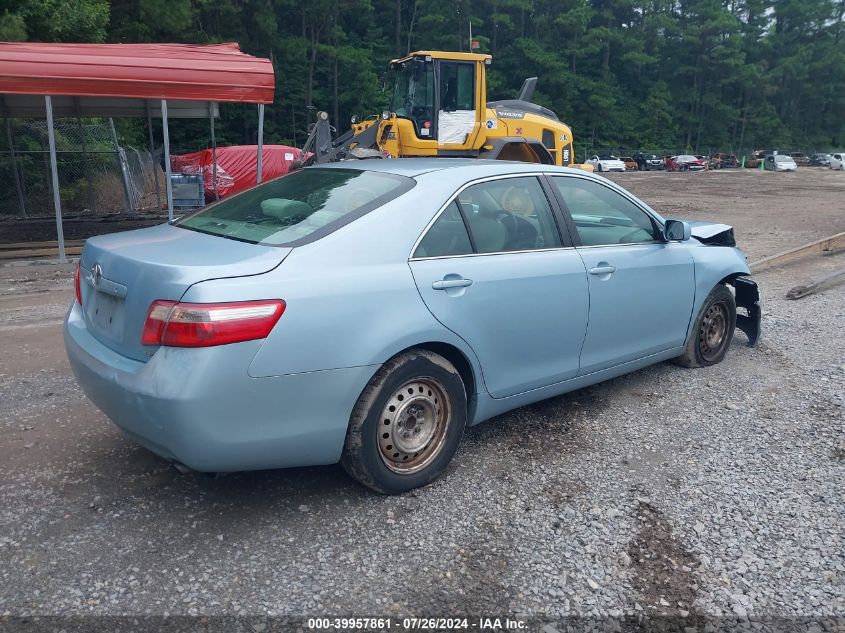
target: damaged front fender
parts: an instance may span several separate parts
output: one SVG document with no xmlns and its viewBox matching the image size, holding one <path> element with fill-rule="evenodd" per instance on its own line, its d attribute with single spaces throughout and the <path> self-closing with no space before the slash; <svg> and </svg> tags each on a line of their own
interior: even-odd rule
<svg viewBox="0 0 845 633">
<path fill-rule="evenodd" d="M 689 222 L 691 229 L 691 235 L 704 245 L 713 246 L 736 247 L 736 244 L 733 227 L 726 224 L 703 221 L 693 221 Z"/>
<path fill-rule="evenodd" d="M 737 307 L 747 310 L 747 315 L 737 312 L 736 327 L 745 333 L 748 338 L 748 347 L 754 347 L 761 337 L 761 313 L 759 289 L 755 281 L 747 277 L 737 277 L 733 283 L 735 290 L 735 298 Z"/>
</svg>

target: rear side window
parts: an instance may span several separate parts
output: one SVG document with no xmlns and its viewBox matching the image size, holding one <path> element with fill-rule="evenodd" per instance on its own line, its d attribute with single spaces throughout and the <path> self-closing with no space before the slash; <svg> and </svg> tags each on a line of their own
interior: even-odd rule
<svg viewBox="0 0 845 633">
<path fill-rule="evenodd" d="M 477 253 L 492 253 L 561 247 L 561 239 L 549 204 L 537 177 L 515 177 L 484 182 L 469 187 L 459 194 L 458 201 L 468 224 Z"/>
<path fill-rule="evenodd" d="M 177 222 L 180 227 L 231 239 L 270 246 L 290 245 L 319 238 L 410 190 L 416 184 L 412 179 L 392 174 L 348 169 L 330 169 L 308 168 L 262 184 L 204 209 Z"/>
<path fill-rule="evenodd" d="M 562 243 L 552 211 L 541 185 L 536 177 L 514 177 L 485 182 L 465 188 L 444 210 L 419 243 L 413 257 L 437 257 L 533 250 L 561 247 Z"/>
<path fill-rule="evenodd" d="M 429 229 L 414 253 L 414 257 L 435 257 L 454 256 L 468 254 L 474 252 L 463 220 L 459 209 L 456 203 L 452 201 Z"/>
</svg>

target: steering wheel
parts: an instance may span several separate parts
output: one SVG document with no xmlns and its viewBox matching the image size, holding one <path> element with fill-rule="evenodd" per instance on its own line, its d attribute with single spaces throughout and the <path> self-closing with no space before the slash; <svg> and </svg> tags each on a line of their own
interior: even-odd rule
<svg viewBox="0 0 845 633">
<path fill-rule="evenodd" d="M 623 244 L 630 243 L 643 240 L 637 239 L 645 229 L 638 228 L 634 230 L 627 233 L 618 239 L 618 243 Z"/>
</svg>

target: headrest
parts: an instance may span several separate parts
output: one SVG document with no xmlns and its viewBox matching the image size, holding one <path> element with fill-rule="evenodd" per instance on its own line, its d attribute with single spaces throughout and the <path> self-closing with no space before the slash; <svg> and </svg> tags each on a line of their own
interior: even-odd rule
<svg viewBox="0 0 845 633">
<path fill-rule="evenodd" d="M 276 198 L 264 199 L 260 204 L 261 211 L 264 215 L 281 220 L 287 220 L 312 214 L 315 211 L 307 203 L 296 200 Z"/>
</svg>

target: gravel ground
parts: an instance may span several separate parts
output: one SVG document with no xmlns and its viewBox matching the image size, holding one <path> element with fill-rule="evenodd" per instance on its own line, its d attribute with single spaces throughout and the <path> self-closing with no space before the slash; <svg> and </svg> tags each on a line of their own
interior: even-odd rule
<svg viewBox="0 0 845 633">
<path fill-rule="evenodd" d="M 449 473 L 427 488 L 398 497 L 378 497 L 352 483 L 337 466 L 210 477 L 180 472 L 121 436 L 75 385 L 61 345 L 60 320 L 72 296 L 71 267 L 35 266 L 0 270 L 0 615 L 236 614 L 241 615 L 510 615 L 611 617 L 665 614 L 691 626 L 717 616 L 778 618 L 794 629 L 801 618 L 836 618 L 835 626 L 845 627 L 845 424 L 845 343 L 845 283 L 795 302 L 783 299 L 788 289 L 826 271 L 845 267 L 845 254 L 814 257 L 756 275 L 764 296 L 764 341 L 752 350 L 739 332 L 724 363 L 697 371 L 661 364 L 591 388 L 514 411 L 469 430 Z M 794 175 L 741 172 L 621 174 L 613 177 L 669 216 L 712 219 L 735 224 L 739 241 L 753 259 L 845 229 L 845 177 L 810 168 Z"/>
</svg>

